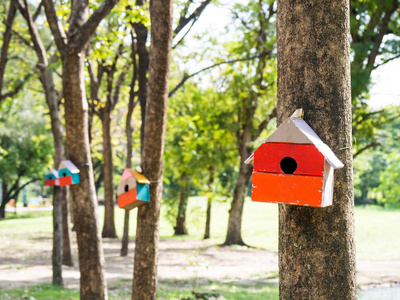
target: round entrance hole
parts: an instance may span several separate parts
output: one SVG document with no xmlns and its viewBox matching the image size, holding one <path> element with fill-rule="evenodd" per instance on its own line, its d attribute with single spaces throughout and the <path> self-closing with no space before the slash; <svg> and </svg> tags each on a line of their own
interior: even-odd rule
<svg viewBox="0 0 400 300">
<path fill-rule="evenodd" d="M 297 163 L 293 158 L 289 157 L 285 157 L 281 160 L 280 165 L 280 167 L 283 173 L 288 174 L 293 174 L 297 168 Z"/>
<path fill-rule="evenodd" d="M 64 172 L 62 173 L 63 177 L 66 177 L 66 175 L 67 177 L 66 172 Z"/>
<path fill-rule="evenodd" d="M 128 192 L 129 190 L 129 185 L 125 185 L 125 192 Z"/>
</svg>

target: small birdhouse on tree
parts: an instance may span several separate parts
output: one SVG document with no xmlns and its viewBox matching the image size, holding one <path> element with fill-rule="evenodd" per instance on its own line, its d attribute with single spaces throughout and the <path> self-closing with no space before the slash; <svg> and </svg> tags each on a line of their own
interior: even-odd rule
<svg viewBox="0 0 400 300">
<path fill-rule="evenodd" d="M 79 174 L 79 170 L 71 161 L 67 160 L 66 161 L 62 161 L 59 166 L 58 172 L 59 180 L 59 185 L 62 186 L 70 185 L 79 183 L 80 181 Z"/>
<path fill-rule="evenodd" d="M 59 185 L 58 180 L 58 171 L 54 169 L 50 169 L 48 174 L 45 175 L 45 185 L 48 186 L 52 186 Z"/>
<path fill-rule="evenodd" d="M 120 183 L 118 187 L 118 203 L 119 207 L 128 210 L 132 209 L 146 203 L 150 201 L 149 187 L 150 181 L 139 171 L 128 168 L 124 170 Z"/>
<path fill-rule="evenodd" d="M 302 110 L 297 110 L 294 114 L 283 122 L 267 139 L 244 163 L 248 164 L 253 163 L 252 186 L 252 201 L 320 207 L 332 205 L 334 181 L 334 169 L 343 168 L 343 164 L 302 118 Z"/>
</svg>

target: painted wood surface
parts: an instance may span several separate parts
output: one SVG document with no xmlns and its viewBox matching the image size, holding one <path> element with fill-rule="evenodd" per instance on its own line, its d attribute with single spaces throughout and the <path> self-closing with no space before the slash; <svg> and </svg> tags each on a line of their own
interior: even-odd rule
<svg viewBox="0 0 400 300">
<path fill-rule="evenodd" d="M 68 175 L 70 176 L 60 177 L 59 180 L 59 184 L 60 186 L 64 186 L 73 184 L 72 181 L 72 176 Z"/>
<path fill-rule="evenodd" d="M 49 180 L 45 180 L 45 185 L 48 186 L 52 186 L 56 185 L 56 179 L 47 179 Z"/>
<path fill-rule="evenodd" d="M 139 199 L 137 199 L 137 188 L 133 188 L 127 192 L 122 194 L 118 197 L 118 206 L 123 209 L 130 210 L 137 207 L 142 205 L 148 202 L 149 201 L 143 201 Z"/>
<path fill-rule="evenodd" d="M 324 164 L 325 160 L 324 157 L 313 144 L 300 144 L 278 143 L 264 143 L 254 152 L 254 164 L 253 168 L 254 172 L 275 173 L 283 174 L 280 164 L 282 159 L 286 157 L 291 157 L 296 161 L 297 167 L 293 174 L 296 175 L 311 175 L 322 176 L 324 172 Z"/>
<path fill-rule="evenodd" d="M 322 202 L 323 182 L 323 176 L 313 176 L 293 175 L 283 174 L 263 173 L 253 172 L 252 185 L 252 200 L 258 202 L 264 202 L 288 204 L 320 207 Z"/>
</svg>

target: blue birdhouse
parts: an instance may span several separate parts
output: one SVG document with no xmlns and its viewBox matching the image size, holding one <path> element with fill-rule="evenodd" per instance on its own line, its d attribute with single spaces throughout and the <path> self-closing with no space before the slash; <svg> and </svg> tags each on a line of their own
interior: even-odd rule
<svg viewBox="0 0 400 300">
<path fill-rule="evenodd" d="M 48 174 L 45 175 L 45 185 L 48 186 L 55 186 L 59 185 L 58 180 L 58 171 L 54 169 L 50 169 Z"/>
<path fill-rule="evenodd" d="M 68 161 L 62 161 L 60 164 L 58 171 L 59 181 L 59 185 L 62 186 L 76 184 L 80 182 L 79 174 L 79 170 L 71 161 L 67 160 Z"/>
</svg>

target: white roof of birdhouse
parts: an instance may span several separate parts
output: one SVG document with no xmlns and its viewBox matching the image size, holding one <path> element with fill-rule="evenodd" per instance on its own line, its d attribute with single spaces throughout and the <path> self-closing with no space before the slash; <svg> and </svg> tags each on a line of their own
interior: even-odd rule
<svg viewBox="0 0 400 300">
<path fill-rule="evenodd" d="M 325 144 L 305 121 L 300 117 L 289 117 L 267 138 L 265 142 L 277 142 L 286 143 L 305 144 L 312 143 L 324 156 L 326 161 L 335 169 L 344 167 L 343 163 L 339 160 L 330 148 Z M 248 164 L 252 163 L 254 160 L 254 152 L 250 157 L 246 159 L 245 163 Z"/>
<path fill-rule="evenodd" d="M 58 171 L 54 169 L 50 169 L 48 174 L 52 174 L 53 175 L 57 178 L 58 178 Z"/>
<path fill-rule="evenodd" d="M 78 168 L 69 160 L 64 160 L 66 161 L 61 161 L 60 165 L 59 166 L 59 170 L 64 169 L 68 169 L 71 173 L 75 174 L 80 172 Z"/>
</svg>

